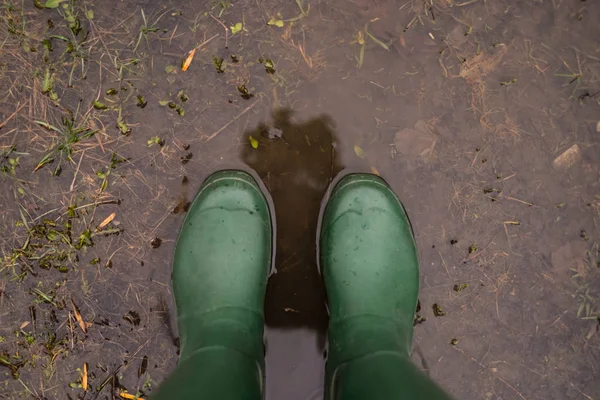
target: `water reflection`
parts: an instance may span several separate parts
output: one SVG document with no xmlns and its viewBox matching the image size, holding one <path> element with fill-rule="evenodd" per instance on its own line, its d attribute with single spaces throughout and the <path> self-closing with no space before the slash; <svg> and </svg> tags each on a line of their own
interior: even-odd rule
<svg viewBox="0 0 600 400">
<path fill-rule="evenodd" d="M 316 232 L 320 203 L 329 183 L 342 167 L 335 148 L 336 138 L 333 121 L 328 116 L 321 116 L 302 122 L 293 122 L 293 110 L 281 109 L 273 113 L 271 125 L 261 124 L 255 129 L 245 133 L 245 141 L 258 140 L 258 147 L 244 146 L 241 156 L 245 163 L 255 170 L 270 191 L 275 207 L 277 229 L 276 270 L 268 282 L 265 310 L 267 330 L 267 398 L 285 398 L 295 393 L 294 398 L 313 397 L 322 385 L 323 355 L 327 317 L 324 288 L 316 265 Z M 298 390 L 306 390 L 306 394 L 298 396 Z"/>
<path fill-rule="evenodd" d="M 277 327 L 307 327 L 324 331 L 327 321 L 322 283 L 316 267 L 315 238 L 320 202 L 329 182 L 341 168 L 334 146 L 335 138 L 332 121 L 324 115 L 304 122 L 295 123 L 291 120 L 293 112 L 287 108 L 274 112 L 272 125 L 261 125 L 252 131 L 246 132 L 246 141 L 251 136 L 259 142 L 257 149 L 245 145 L 241 158 L 257 172 L 271 193 L 275 206 L 277 229 L 276 273 L 269 280 L 265 309 L 267 325 Z"/>
</svg>

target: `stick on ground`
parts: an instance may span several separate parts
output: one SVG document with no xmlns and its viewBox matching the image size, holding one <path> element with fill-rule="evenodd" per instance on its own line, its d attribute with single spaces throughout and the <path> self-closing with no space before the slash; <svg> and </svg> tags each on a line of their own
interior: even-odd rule
<svg viewBox="0 0 600 400">
<path fill-rule="evenodd" d="M 261 99 L 257 100 L 245 109 L 221 128 L 210 135 L 206 140 L 206 142 L 210 141 L 211 140 L 224 130 L 232 123 L 251 109 L 260 101 L 260 100 Z"/>
</svg>

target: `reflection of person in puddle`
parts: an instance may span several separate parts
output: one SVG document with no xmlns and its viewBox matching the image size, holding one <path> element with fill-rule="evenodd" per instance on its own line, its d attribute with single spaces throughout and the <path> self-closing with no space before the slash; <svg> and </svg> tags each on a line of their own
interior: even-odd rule
<svg viewBox="0 0 600 400">
<path fill-rule="evenodd" d="M 256 149 L 248 145 L 243 148 L 240 158 L 255 171 L 265 184 L 275 205 L 275 219 L 277 223 L 277 244 L 275 266 L 277 273 L 271 276 L 268 282 L 265 309 L 266 324 L 272 327 L 293 328 L 306 327 L 314 329 L 321 333 L 323 347 L 327 321 L 327 312 L 325 306 L 325 295 L 316 264 L 315 236 L 321 200 L 331 180 L 342 168 L 334 150 L 335 135 L 333 131 L 333 123 L 328 117 L 319 117 L 298 123 L 291 122 L 292 112 L 284 108 L 274 113 L 272 127 L 263 125 L 245 134 L 244 143 L 250 143 L 249 136 L 260 142 Z"/>
<path fill-rule="evenodd" d="M 349 174 L 333 185 L 320 222 L 319 255 L 322 278 L 328 296 L 329 322 L 328 332 L 329 348 L 326 370 L 325 399 L 413 399 L 444 400 L 450 398 L 412 364 L 409 357 L 418 292 L 418 258 L 410 224 L 402 205 L 384 180 L 371 174 Z M 264 192 L 251 175 L 241 171 L 228 170 L 215 173 L 204 182 L 185 219 L 176 245 L 173 272 L 173 288 L 177 306 L 181 348 L 181 355 L 177 368 L 154 395 L 153 399 L 260 399 L 264 397 L 264 351 L 263 340 L 265 297 L 273 250 L 273 214 Z M 286 123 L 276 123 L 275 127 L 283 130 L 283 137 L 274 140 L 269 160 L 246 153 L 246 159 L 264 178 L 274 165 L 288 167 L 276 171 L 280 174 L 288 174 L 288 180 L 266 183 L 280 198 L 273 196 L 275 205 L 284 204 L 289 208 L 276 213 L 278 240 L 285 240 L 276 251 L 288 251 L 287 257 L 293 257 L 294 252 L 314 253 L 305 237 L 307 228 L 316 231 L 320 198 L 333 170 L 340 169 L 331 157 L 320 158 L 302 146 L 315 146 L 316 151 L 331 154 L 331 132 L 315 119 L 312 134 Z M 288 267 L 280 265 L 277 277 L 284 271 L 294 271 L 292 262 Z M 315 266 L 305 256 L 298 255 L 300 263 Z M 282 325 L 299 322 L 283 320 Z"/>
</svg>

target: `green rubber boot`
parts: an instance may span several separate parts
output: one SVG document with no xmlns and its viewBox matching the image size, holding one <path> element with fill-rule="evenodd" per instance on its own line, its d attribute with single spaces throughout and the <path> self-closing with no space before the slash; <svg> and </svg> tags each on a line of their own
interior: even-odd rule
<svg viewBox="0 0 600 400">
<path fill-rule="evenodd" d="M 212 175 L 205 181 L 191 206 L 183 224 L 176 246 L 172 278 L 177 309 L 181 348 L 180 359 L 175 371 L 160 387 L 153 399 L 217 399 L 222 400 L 259 399 L 263 397 L 264 351 L 263 339 L 264 321 L 263 309 L 267 278 L 271 269 L 272 246 L 272 224 L 268 203 L 260 187 L 250 175 L 241 171 L 222 171 Z"/>
<path fill-rule="evenodd" d="M 320 253 L 320 265 L 327 293 L 330 318 L 328 335 L 329 345 L 326 373 L 325 399 L 411 399 L 444 400 L 450 398 L 411 363 L 409 357 L 413 333 L 413 319 L 418 298 L 419 282 L 418 256 L 409 220 L 400 202 L 384 180 L 371 174 L 353 174 L 345 177 L 334 187 L 321 220 Z"/>
</svg>

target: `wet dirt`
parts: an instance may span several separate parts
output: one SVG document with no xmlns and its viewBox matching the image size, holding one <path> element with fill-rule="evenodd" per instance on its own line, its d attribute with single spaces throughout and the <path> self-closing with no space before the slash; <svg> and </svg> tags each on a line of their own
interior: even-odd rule
<svg viewBox="0 0 600 400">
<path fill-rule="evenodd" d="M 267 399 L 316 399 L 322 397 L 327 318 L 324 292 L 316 266 L 316 226 L 321 199 L 334 176 L 344 168 L 376 173 L 385 178 L 403 201 L 414 228 L 421 261 L 420 316 L 427 318 L 415 327 L 413 361 L 451 394 L 460 399 L 595 399 L 600 397 L 599 267 L 600 215 L 600 134 L 595 130 L 600 116 L 599 3 L 588 1 L 388 1 L 356 1 L 264 2 L 231 1 L 185 5 L 147 1 L 76 5 L 87 33 L 85 79 L 77 78 L 82 65 L 71 60 L 44 63 L 42 39 L 53 34 L 67 35 L 61 11 L 3 2 L 4 55 L 0 61 L 2 97 L 0 103 L 0 195 L 3 257 L 24 245 L 28 226 L 47 218 L 65 223 L 69 205 L 80 207 L 71 221 L 75 239 L 89 228 L 94 243 L 74 252 L 66 273 L 40 267 L 38 260 L 3 260 L 0 282 L 0 355 L 19 370 L 19 381 L 10 367 L 0 369 L 4 398 L 115 398 L 123 390 L 147 397 L 177 364 L 177 335 L 170 281 L 173 248 L 187 206 L 205 178 L 219 168 L 241 166 L 254 169 L 272 195 L 277 219 L 276 273 L 269 280 L 265 311 L 266 321 Z M 63 162 L 61 176 L 51 176 L 58 161 L 32 172 L 57 138 L 34 121 L 60 122 L 67 108 L 98 133 L 73 145 L 72 160 Z M 59 107 L 42 88 L 47 65 L 54 75 Z M 13 145 L 22 153 L 14 174 L 5 152 Z M 106 235 L 97 226 L 114 212 L 116 216 L 106 227 L 120 232 Z M 52 39 L 51 60 L 64 51 L 61 39 Z M 560 156 L 576 145 L 578 156 L 562 164 Z M 198 48 L 185 73 L 180 67 L 192 48 Z M 84 362 L 90 387 L 86 395 L 81 387 Z M 10 34 L 25 20 L 28 35 Z M 127 161 L 111 166 L 113 152 Z M 127 123 L 128 136 L 117 126 L 119 118 Z M 92 107 L 95 99 L 107 105 L 106 111 Z M 138 108 L 136 95 L 143 95 L 147 106 Z M 71 299 L 87 330 L 80 327 Z M 93 19 L 82 17 L 88 8 L 94 11 Z"/>
</svg>

